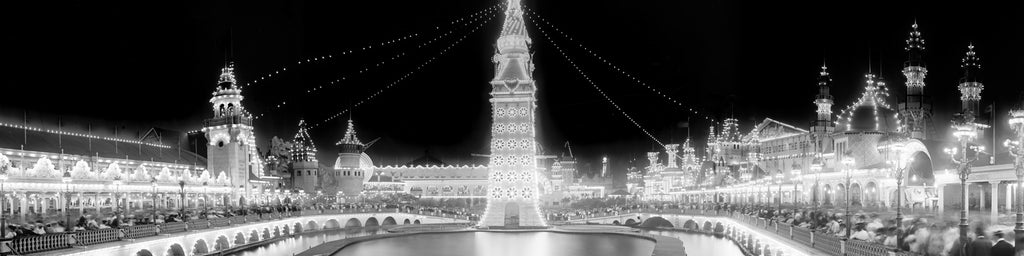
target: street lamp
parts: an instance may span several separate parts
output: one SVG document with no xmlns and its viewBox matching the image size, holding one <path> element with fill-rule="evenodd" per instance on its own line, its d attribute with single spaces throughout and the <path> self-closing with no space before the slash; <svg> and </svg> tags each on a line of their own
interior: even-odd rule
<svg viewBox="0 0 1024 256">
<path fill-rule="evenodd" d="M 793 193 L 792 191 L 793 197 L 793 204 L 794 208 L 796 208 L 798 203 L 797 190 L 798 192 L 798 182 L 801 181 L 801 172 L 800 165 L 798 164 L 794 164 L 792 171 L 791 170 L 793 185 Z"/>
<path fill-rule="evenodd" d="M 1014 132 L 1015 141 L 1009 139 L 1004 142 L 1004 146 L 1008 148 L 1009 153 L 1015 158 L 1014 165 L 1018 188 L 1017 191 L 1018 201 L 1016 209 L 1016 220 L 1014 229 L 1015 237 L 1015 254 L 1020 254 L 1024 249 L 1024 202 L 1020 202 L 1021 198 L 1024 198 L 1024 107 L 1009 111 L 1011 116 L 1009 123 Z"/>
<path fill-rule="evenodd" d="M 185 212 L 185 207 L 186 203 L 185 194 L 185 190 L 184 190 L 186 182 L 184 180 L 183 176 L 180 176 L 178 182 L 178 183 L 180 187 L 180 195 L 179 214 L 182 219 L 182 221 L 186 221 Z M 187 170 L 183 171 L 187 173 Z M 182 174 L 185 175 L 185 173 Z"/>
<path fill-rule="evenodd" d="M 71 176 L 70 171 L 65 171 L 61 180 L 65 185 L 65 191 L 64 195 L 65 201 L 65 205 L 64 212 L 66 216 L 66 220 L 65 225 L 69 225 L 71 223 L 71 219 L 70 212 L 68 211 L 70 203 L 70 199 L 69 195 L 70 191 L 69 187 L 72 180 Z"/>
<path fill-rule="evenodd" d="M 10 166 L 10 162 L 4 154 L 0 154 L 0 238 L 6 238 L 6 208 L 6 196 L 4 192 L 4 185 L 8 177 L 7 173 Z"/>
<path fill-rule="evenodd" d="M 157 189 L 158 183 L 157 185 L 157 180 L 155 177 L 151 179 L 151 185 L 153 190 L 152 197 L 153 202 L 152 207 L 153 205 L 152 215 L 152 219 L 153 223 L 156 223 L 157 217 Z"/>
<path fill-rule="evenodd" d="M 821 190 L 819 183 L 820 173 L 823 168 L 820 157 L 816 157 L 812 162 L 811 166 L 811 170 L 815 175 L 814 191 L 812 193 L 813 200 L 814 202 L 815 212 L 817 211 L 819 206 L 822 195 L 819 194 L 819 190 Z"/>
<path fill-rule="evenodd" d="M 113 185 L 115 185 L 115 191 L 114 195 L 115 199 L 115 211 L 114 209 L 115 215 L 120 211 L 120 210 L 119 187 L 122 183 L 122 179 L 120 175 L 113 177 Z"/>
<path fill-rule="evenodd" d="M 967 185 L 966 181 L 971 173 L 971 166 L 974 161 L 978 159 L 980 155 L 984 153 L 984 147 L 970 144 L 977 136 L 977 126 L 969 122 L 960 122 L 957 124 L 953 125 L 954 130 L 953 135 L 957 138 L 960 143 L 960 147 L 945 148 L 944 152 L 950 155 L 953 162 L 957 165 L 958 177 L 961 182 L 961 198 L 963 207 L 960 214 L 959 233 L 962 241 L 961 245 L 965 244 L 969 242 L 968 231 L 968 200 Z"/>
<path fill-rule="evenodd" d="M 902 154 L 902 145 L 898 144 L 895 144 L 891 146 L 896 152 L 896 159 L 887 161 L 893 169 L 893 176 L 896 181 L 896 227 L 898 231 L 897 234 L 897 250 L 899 250 L 903 240 L 902 227 L 903 216 L 901 210 L 902 202 L 901 200 L 903 196 L 901 192 L 901 188 L 907 168 L 908 170 L 913 162 L 913 158 L 907 159 L 906 164 L 901 163 Z"/>
<path fill-rule="evenodd" d="M 846 240 L 851 236 L 851 232 L 852 226 L 850 212 L 850 185 L 852 176 L 852 172 L 855 162 L 855 161 L 852 157 L 846 156 L 841 161 L 846 169 L 846 184 L 844 190 L 846 207 L 845 214 L 847 226 L 846 233 Z"/>
</svg>

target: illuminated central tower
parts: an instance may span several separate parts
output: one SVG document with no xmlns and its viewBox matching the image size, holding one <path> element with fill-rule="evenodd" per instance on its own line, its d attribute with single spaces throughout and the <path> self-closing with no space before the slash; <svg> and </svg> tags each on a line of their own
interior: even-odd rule
<svg viewBox="0 0 1024 256">
<path fill-rule="evenodd" d="M 492 87 L 491 96 L 492 112 L 491 153 L 489 169 L 488 205 L 479 226 L 494 228 L 502 227 L 513 228 L 521 226 L 532 227 L 546 226 L 538 207 L 537 169 L 535 132 L 536 86 L 532 78 L 533 66 L 530 51 L 531 40 L 526 31 L 519 0 L 508 0 L 503 27 L 497 42 L 497 52 L 492 59 L 496 66 L 495 78 L 490 82 Z"/>
</svg>

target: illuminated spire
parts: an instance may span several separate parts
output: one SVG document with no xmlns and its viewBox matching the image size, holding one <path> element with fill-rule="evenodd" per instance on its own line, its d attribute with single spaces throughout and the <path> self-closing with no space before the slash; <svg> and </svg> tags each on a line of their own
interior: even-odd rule
<svg viewBox="0 0 1024 256">
<path fill-rule="evenodd" d="M 528 45 L 532 42 L 527 33 L 525 26 L 520 0 L 508 0 L 505 12 L 505 17 L 501 33 L 497 42 L 499 53 L 528 53 Z"/>
<path fill-rule="evenodd" d="M 968 45 L 968 50 L 965 54 L 965 56 L 962 60 L 963 77 L 961 78 L 961 82 L 980 82 L 979 74 L 981 69 L 980 60 L 975 51 L 973 43 Z"/>
<path fill-rule="evenodd" d="M 925 40 L 922 38 L 921 33 L 918 29 L 918 25 L 916 21 L 912 26 L 911 25 L 912 29 L 909 33 L 909 37 L 906 41 L 907 46 L 905 48 L 909 55 L 908 60 L 905 64 L 905 66 L 923 66 L 922 59 L 925 48 Z"/>
<path fill-rule="evenodd" d="M 297 133 L 293 139 L 292 158 L 295 161 L 316 161 L 315 155 L 317 151 L 313 141 L 308 133 L 308 129 L 304 120 L 300 120 Z"/>
<path fill-rule="evenodd" d="M 834 127 L 834 123 L 831 122 L 832 118 L 832 112 L 833 98 L 830 94 L 830 84 L 832 80 L 828 72 L 827 65 L 823 64 L 819 73 L 818 84 L 818 89 L 819 91 L 813 103 L 816 105 L 817 109 L 816 111 L 817 117 L 816 121 L 812 130 L 822 132 L 828 132 L 832 130 L 828 127 Z"/>
<path fill-rule="evenodd" d="M 963 76 L 960 80 L 958 88 L 961 94 L 962 110 L 962 115 L 969 120 L 974 120 L 980 112 L 979 112 L 981 96 L 984 86 L 981 81 L 980 72 L 981 70 L 980 59 L 975 51 L 973 43 L 968 46 L 968 50 L 965 55 L 962 61 Z"/>
<path fill-rule="evenodd" d="M 354 126 L 353 120 L 349 118 L 346 131 L 343 137 L 340 141 L 335 144 L 338 145 L 358 145 L 362 146 L 363 145 L 356 136 L 356 132 Z"/>
<path fill-rule="evenodd" d="M 236 80 L 234 73 L 234 66 L 233 62 L 227 62 L 223 68 L 221 69 L 221 73 L 218 81 L 218 85 L 219 89 L 237 89 Z"/>
</svg>

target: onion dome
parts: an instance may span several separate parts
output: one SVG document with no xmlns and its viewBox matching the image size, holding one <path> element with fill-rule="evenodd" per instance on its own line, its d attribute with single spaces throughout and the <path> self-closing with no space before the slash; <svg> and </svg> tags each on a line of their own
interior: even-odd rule
<svg viewBox="0 0 1024 256">
<path fill-rule="evenodd" d="M 865 75 L 867 80 L 865 91 L 858 100 L 845 108 L 840 114 L 836 122 L 836 130 L 842 132 L 880 132 L 884 133 L 901 131 L 902 125 L 897 111 L 890 106 L 886 101 L 889 97 L 889 92 L 887 87 L 872 74 Z"/>
</svg>

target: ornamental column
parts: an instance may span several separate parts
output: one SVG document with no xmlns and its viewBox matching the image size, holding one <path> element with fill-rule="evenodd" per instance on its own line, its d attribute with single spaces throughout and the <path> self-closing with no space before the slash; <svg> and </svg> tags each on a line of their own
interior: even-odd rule
<svg viewBox="0 0 1024 256">
<path fill-rule="evenodd" d="M 991 223 L 998 223 L 998 208 L 999 210 L 998 203 L 999 185 L 1000 181 L 990 181 L 991 191 L 992 195 L 991 198 L 991 211 L 990 215 Z"/>
</svg>

